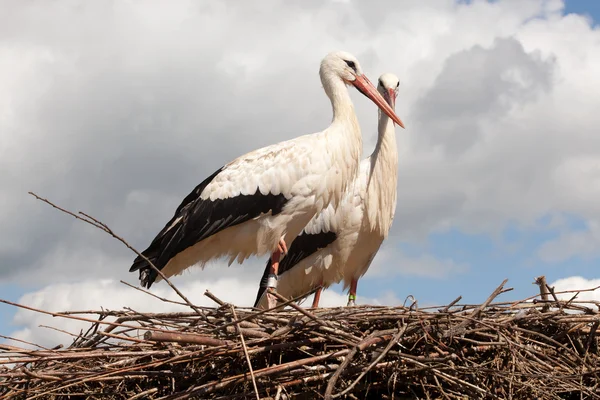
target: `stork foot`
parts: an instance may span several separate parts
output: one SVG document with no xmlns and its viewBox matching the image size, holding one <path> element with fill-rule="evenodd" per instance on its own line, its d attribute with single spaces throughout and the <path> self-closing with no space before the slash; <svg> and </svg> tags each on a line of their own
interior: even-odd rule
<svg viewBox="0 0 600 400">
<path fill-rule="evenodd" d="M 268 278 L 267 285 L 267 289 L 265 294 L 267 297 L 267 304 L 269 309 L 274 308 L 277 304 L 277 297 L 272 293 L 277 291 L 277 275 L 273 274 L 270 274 Z"/>
<path fill-rule="evenodd" d="M 277 299 L 272 293 L 272 291 L 274 291 L 277 289 L 271 289 L 266 293 L 267 299 L 267 305 L 268 309 L 272 309 L 276 307 L 277 305 Z"/>
<path fill-rule="evenodd" d="M 356 306 L 355 299 L 356 301 L 356 295 L 350 294 L 348 298 L 347 306 L 349 307 L 352 306 Z"/>
<path fill-rule="evenodd" d="M 355 303 L 356 297 L 358 279 L 352 279 L 351 281 L 349 293 L 347 306 L 354 306 L 357 304 Z"/>
<path fill-rule="evenodd" d="M 287 253 L 287 247 L 284 240 L 282 238 L 278 245 L 278 249 L 272 253 L 271 258 L 271 264 L 270 271 L 267 282 L 267 288 L 266 292 L 267 300 L 267 304 L 269 309 L 273 308 L 277 306 L 277 298 L 272 293 L 276 292 L 278 277 L 278 269 L 281 255 Z"/>
</svg>

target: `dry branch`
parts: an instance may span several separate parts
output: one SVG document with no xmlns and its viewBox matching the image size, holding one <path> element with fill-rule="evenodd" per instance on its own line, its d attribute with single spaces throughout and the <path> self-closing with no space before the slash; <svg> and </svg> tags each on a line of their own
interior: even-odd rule
<svg viewBox="0 0 600 400">
<path fill-rule="evenodd" d="M 431 307 L 427 310 L 405 307 L 359 306 L 310 310 L 286 309 L 257 312 L 252 309 L 228 307 L 198 308 L 202 312 L 144 313 L 129 309 L 119 311 L 45 312 L 58 318 L 75 318 L 90 322 L 95 327 L 63 349 L 35 349 L 6 344 L 0 345 L 0 400 L 35 398 L 57 399 L 94 397 L 101 393 L 106 399 L 141 398 L 156 399 L 229 398 L 347 398 L 542 399 L 600 398 L 599 313 L 569 301 L 532 302 L 492 302 L 504 289 L 504 281 L 482 305 L 461 305 L 454 301 L 446 306 Z M 80 317 L 75 314 L 99 315 L 102 321 Z"/>
</svg>

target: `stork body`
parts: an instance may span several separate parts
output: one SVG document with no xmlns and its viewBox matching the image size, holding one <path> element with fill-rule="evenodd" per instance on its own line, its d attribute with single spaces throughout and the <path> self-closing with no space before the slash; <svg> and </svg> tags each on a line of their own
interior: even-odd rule
<svg viewBox="0 0 600 400">
<path fill-rule="evenodd" d="M 287 298 L 297 297 L 319 286 L 327 287 L 344 279 L 344 288 L 350 288 L 349 305 L 354 305 L 358 279 L 365 274 L 384 240 L 387 236 L 393 220 L 396 206 L 396 196 L 398 155 L 393 121 L 380 112 L 378 124 L 378 138 L 376 146 L 372 154 L 360 163 L 360 168 L 355 180 L 347 189 L 339 205 L 331 203 L 319 214 L 313 218 L 291 245 L 287 254 L 279 263 L 279 275 L 278 292 Z M 393 108 L 399 84 L 397 77 L 391 74 L 385 74 L 380 77 L 378 89 Z M 259 290 L 255 306 L 263 309 L 266 305 L 262 295 L 265 289 L 266 278 L 271 264 L 269 259 Z M 320 288 L 315 295 L 314 308 L 318 305 Z"/>
<path fill-rule="evenodd" d="M 321 82 L 333 106 L 333 120 L 330 126 L 322 132 L 306 135 L 247 153 L 222 167 L 197 186 L 183 201 L 172 218 L 158 234 L 143 254 L 167 277 L 180 274 L 189 267 L 195 265 L 204 266 L 209 260 L 228 256 L 230 265 L 235 260 L 241 263 L 250 256 L 271 253 L 272 260 L 271 275 L 277 276 L 278 259 L 286 249 L 286 242 L 291 242 L 315 215 L 330 204 L 337 205 L 348 184 L 357 174 L 362 143 L 360 129 L 346 85 L 352 84 L 401 124 L 397 116 L 364 75 L 357 60 L 346 52 L 333 52 L 322 61 L 320 71 Z M 138 255 L 129 272 L 139 270 L 142 286 L 149 287 L 161 277 Z"/>
</svg>

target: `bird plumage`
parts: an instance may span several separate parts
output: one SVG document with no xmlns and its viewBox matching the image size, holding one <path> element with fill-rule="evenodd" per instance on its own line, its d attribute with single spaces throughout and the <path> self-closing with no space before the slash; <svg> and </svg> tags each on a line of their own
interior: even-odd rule
<svg viewBox="0 0 600 400">
<path fill-rule="evenodd" d="M 275 250 L 282 239 L 290 244 L 315 215 L 330 204 L 337 205 L 348 183 L 352 182 L 357 172 L 362 143 L 360 128 L 346 86 L 350 84 L 370 90 L 357 60 L 346 52 L 335 52 L 328 55 L 321 64 L 320 75 L 325 90 L 332 102 L 334 117 L 330 126 L 322 132 L 302 136 L 250 152 L 223 166 L 200 184 L 185 198 L 171 219 L 143 253 L 167 277 L 179 274 L 192 265 L 204 266 L 210 260 L 228 256 L 230 264 L 234 261 L 242 262 L 253 254 L 262 255 Z M 142 285 L 148 287 L 160 278 L 144 258 L 137 256 L 129 272 L 139 271 Z"/>
<path fill-rule="evenodd" d="M 374 257 L 387 236 L 393 220 L 396 206 L 396 193 L 398 156 L 393 122 L 384 114 L 380 113 L 378 125 L 378 141 L 372 154 L 360 163 L 359 173 L 346 191 L 339 205 L 330 204 L 319 214 L 314 217 L 290 247 L 288 253 L 281 261 L 279 269 L 278 293 L 287 298 L 293 298 L 306 293 L 320 285 L 327 287 L 344 279 L 344 289 L 351 285 L 352 280 L 357 280 L 366 273 Z M 398 78 L 391 74 L 385 74 L 380 78 L 378 90 L 383 92 L 393 87 L 394 99 L 397 92 Z M 266 305 L 261 298 L 265 284 L 261 282 L 255 305 L 263 309 Z M 270 267 L 268 260 L 266 270 Z"/>
</svg>

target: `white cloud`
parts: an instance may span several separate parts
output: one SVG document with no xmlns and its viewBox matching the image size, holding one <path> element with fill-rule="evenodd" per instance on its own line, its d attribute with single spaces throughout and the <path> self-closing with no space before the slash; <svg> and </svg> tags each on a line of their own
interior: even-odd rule
<svg viewBox="0 0 600 400">
<path fill-rule="evenodd" d="M 538 255 L 541 260 L 552 263 L 561 262 L 576 257 L 581 257 L 585 259 L 590 259 L 600 255 L 600 225 L 594 221 L 590 221 L 587 225 L 587 229 L 582 231 L 567 231 L 561 234 L 556 238 L 543 243 L 538 250 Z"/>
<path fill-rule="evenodd" d="M 385 277 L 391 279 L 398 275 L 423 277 L 435 279 L 442 279 L 457 274 L 468 272 L 469 266 L 465 264 L 456 262 L 450 259 L 438 259 L 428 254 L 424 254 L 416 256 L 408 256 L 398 248 L 394 248 L 390 245 L 384 244 L 374 259 L 372 264 L 365 276 L 366 279 Z"/>
<path fill-rule="evenodd" d="M 468 233 L 496 234 L 509 223 L 531 228 L 541 216 L 569 213 L 589 222 L 600 220 L 598 167 L 600 163 L 599 96 L 600 32 L 581 16 L 561 14 L 562 2 L 537 0 L 456 3 L 450 0 L 428 2 L 382 1 L 377 6 L 360 2 L 319 2 L 292 4 L 275 0 L 267 4 L 181 1 L 171 4 L 156 2 L 68 2 L 57 5 L 40 2 L 4 2 L 0 23 L 0 170 L 8 172 L 0 174 L 0 282 L 24 281 L 37 285 L 117 277 L 136 278 L 126 272 L 133 255 L 112 239 L 35 201 L 25 193 L 31 189 L 71 209 L 81 209 L 103 220 L 137 247 L 142 249 L 167 220 L 179 202 L 203 177 L 234 157 L 254 148 L 324 128 L 330 119 L 330 109 L 317 76 L 319 60 L 332 49 L 346 49 L 357 55 L 372 81 L 382 72 L 396 72 L 402 83 L 397 108 L 408 128 L 398 133 L 400 156 L 398 207 L 389 247 L 396 247 L 399 240 L 418 242 L 432 232 L 453 228 Z M 432 277 L 465 270 L 465 265 L 426 256 L 400 259 L 398 271 Z M 371 151 L 375 135 L 376 108 L 353 91 L 365 138 L 365 153 Z M 562 244 L 572 250 L 539 250 L 545 260 L 558 259 L 589 250 L 589 237 Z M 262 270 L 263 259 L 238 270 L 248 280 Z M 214 266 L 197 275 L 213 283 L 226 274 Z M 381 256 L 377 258 L 370 275 L 393 265 Z"/>
<path fill-rule="evenodd" d="M 555 292 L 568 291 L 576 291 L 600 287 L 600 279 L 587 279 L 580 276 L 570 276 L 572 277 L 562 278 L 549 285 L 554 287 Z M 581 292 L 577 297 L 577 301 L 595 301 L 600 302 L 600 288 L 593 291 Z M 573 297 L 574 293 L 567 293 L 565 294 L 557 294 L 557 297 L 564 300 L 569 300 Z"/>
<path fill-rule="evenodd" d="M 126 307 L 137 311 L 154 313 L 159 312 L 190 311 L 188 307 L 165 302 L 128 287 L 113 279 L 103 279 L 50 285 L 39 290 L 25 294 L 17 301 L 20 304 L 51 312 L 97 310 L 120 310 Z M 63 330 L 77 335 L 81 330 L 86 331 L 90 323 L 76 320 L 56 317 L 19 308 L 11 322 L 19 328 L 8 336 L 51 348 L 59 343 L 66 344 L 71 343 L 71 337 L 62 332 L 39 326 L 44 325 Z M 179 289 L 194 305 L 216 307 L 215 303 L 204 295 L 206 288 L 223 301 L 240 306 L 252 306 L 258 286 L 258 279 L 246 280 L 237 277 L 212 280 L 173 280 Z M 330 307 L 345 306 L 348 296 L 332 290 L 325 290 L 321 295 L 320 307 Z M 390 305 L 402 303 L 392 294 L 387 292 L 379 299 L 357 297 L 357 304 Z M 175 301 L 183 301 L 173 290 L 163 282 L 152 287 L 153 294 Z M 302 306 L 310 306 L 313 298 L 307 298 Z M 92 315 L 81 315 L 86 318 L 98 318 Z"/>
</svg>

